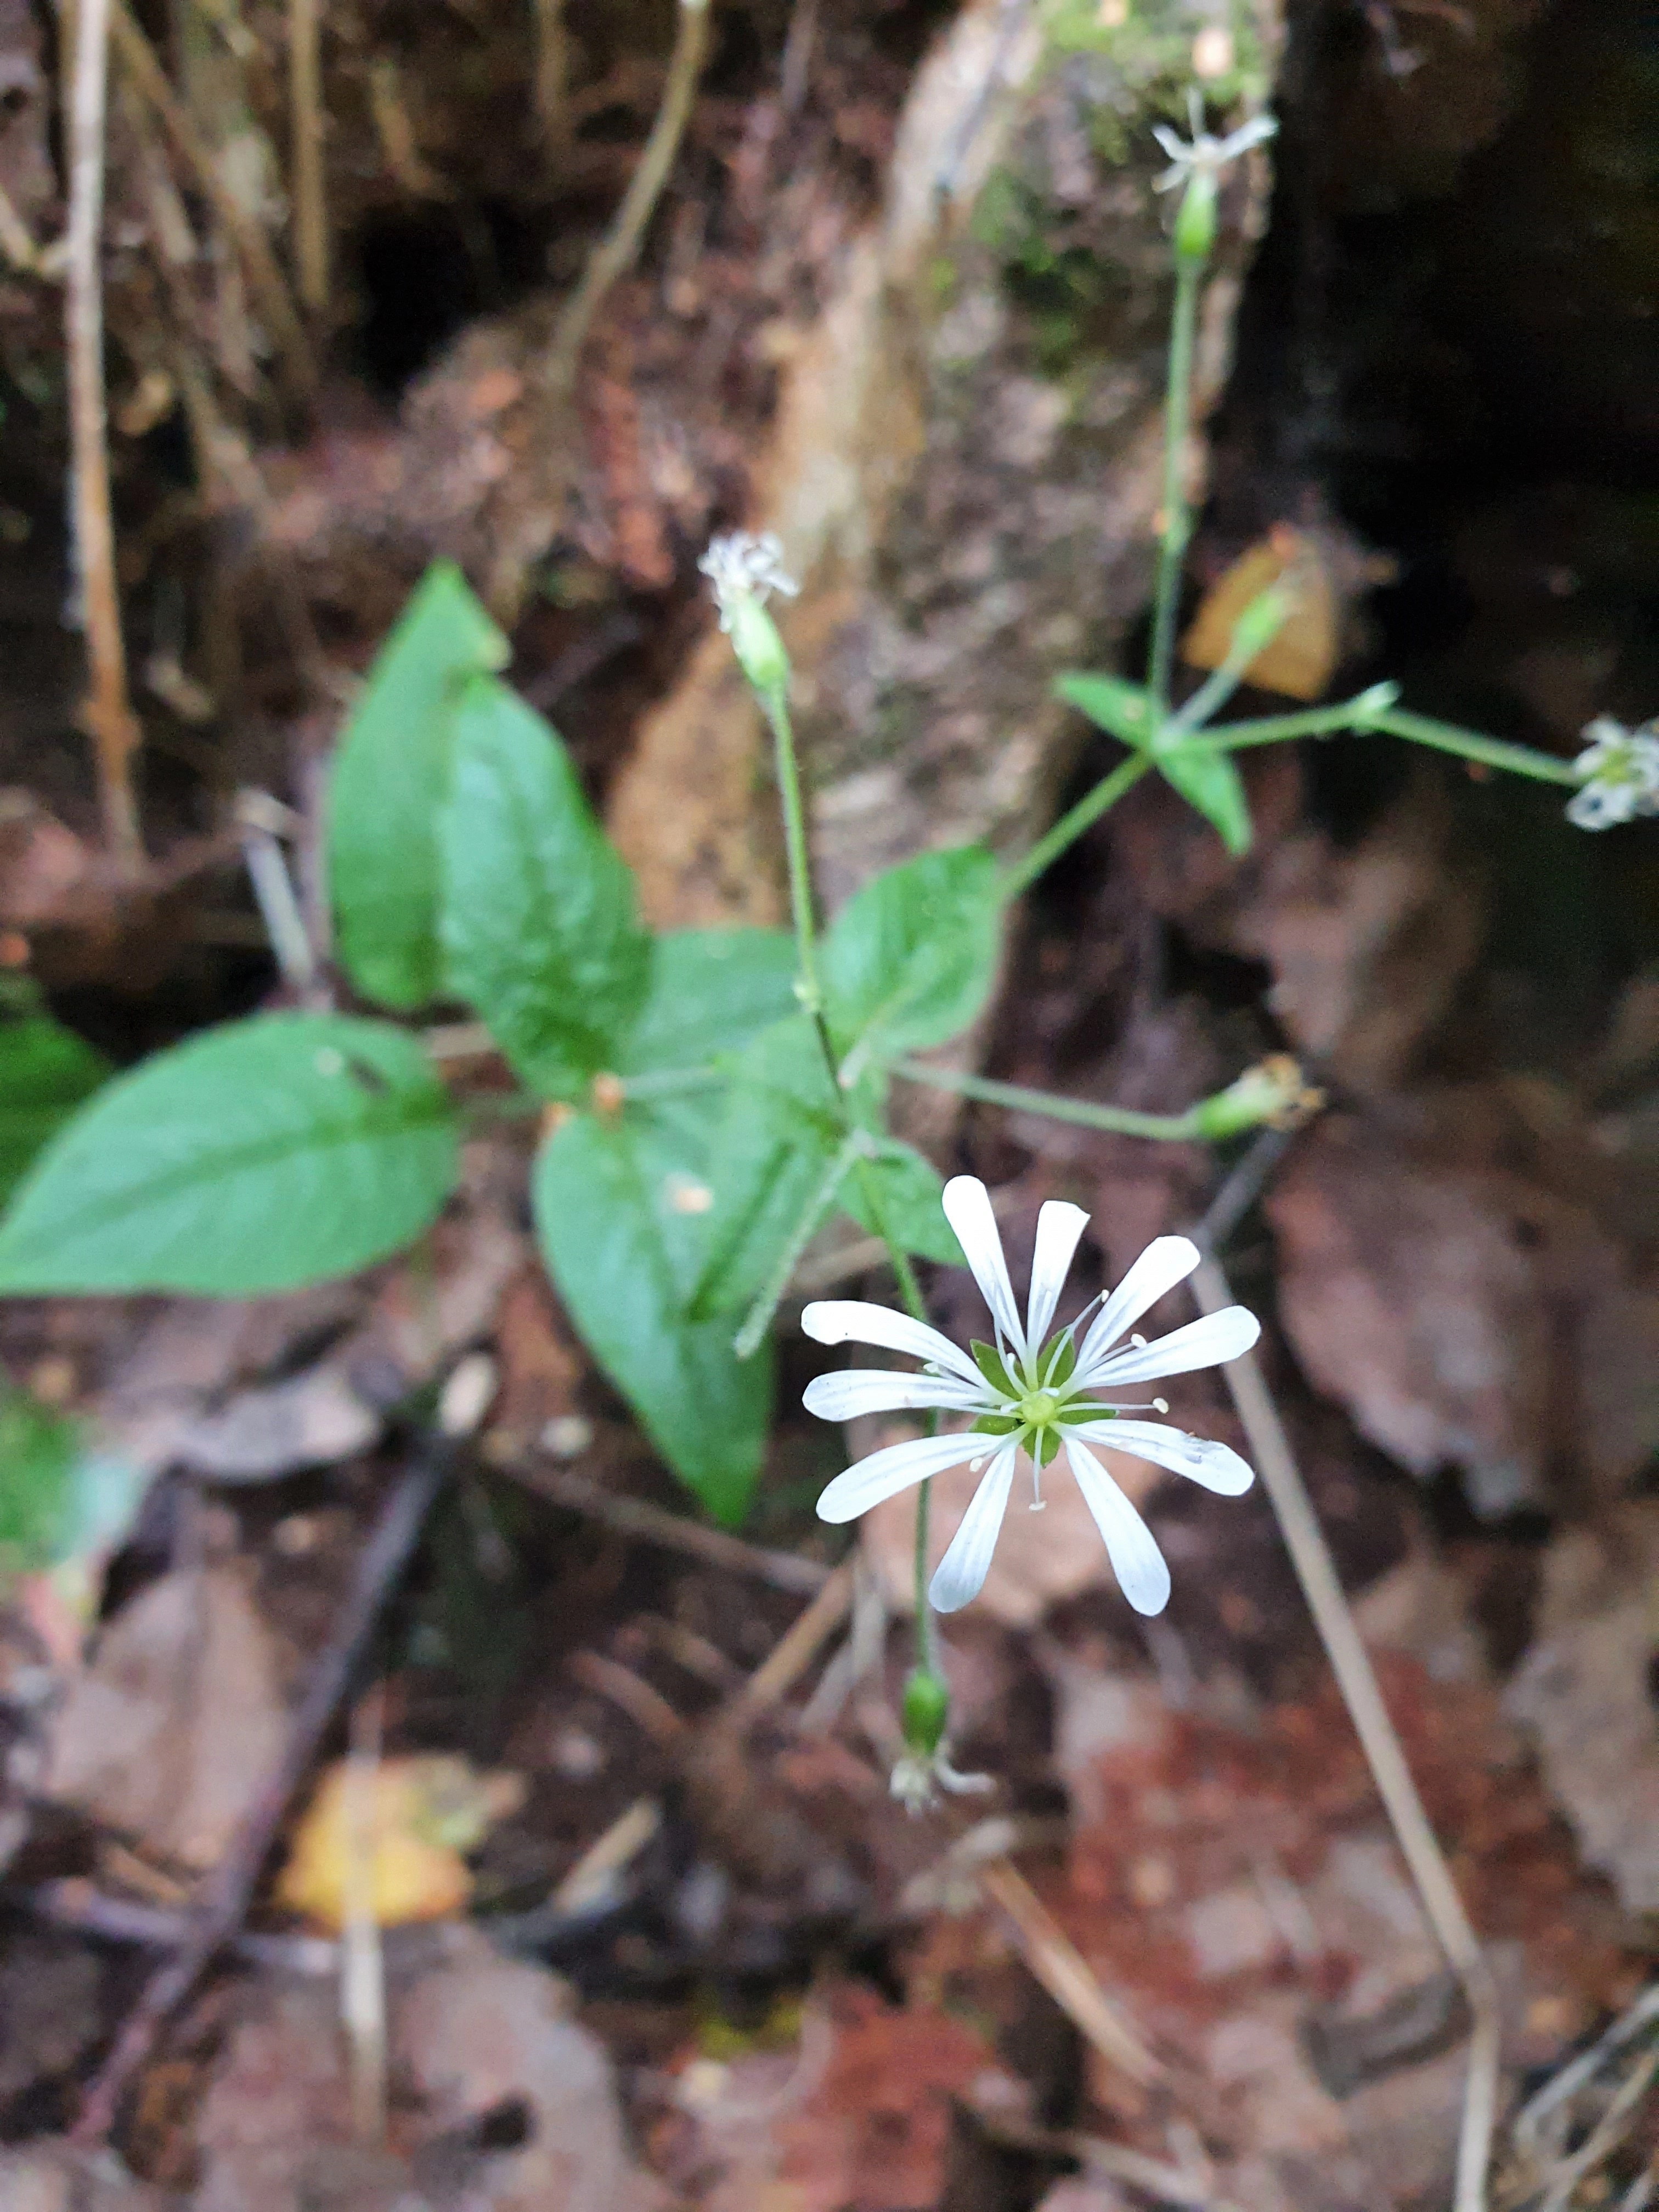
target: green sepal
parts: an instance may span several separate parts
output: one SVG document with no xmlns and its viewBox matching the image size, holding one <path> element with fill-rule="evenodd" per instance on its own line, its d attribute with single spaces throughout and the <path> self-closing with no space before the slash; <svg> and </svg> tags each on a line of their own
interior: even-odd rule
<svg viewBox="0 0 1659 2212">
<path fill-rule="evenodd" d="M 1041 1372 L 1041 1387 L 1049 1389 L 1061 1387 L 1068 1382 L 1075 1370 L 1078 1358 L 1074 1335 L 1068 1330 L 1049 1347 L 1046 1369 Z"/>
<path fill-rule="evenodd" d="M 1033 1439 L 1029 1449 L 1040 1468 L 1046 1468 L 1052 1463 L 1060 1450 L 1061 1440 L 1057 1430 L 1052 1426 L 1045 1426 Z"/>
<path fill-rule="evenodd" d="M 1017 1433 L 1024 1425 L 1017 1416 L 999 1414 L 984 1414 L 976 1418 L 972 1425 L 972 1432 L 998 1437 L 1005 1437 Z"/>
<path fill-rule="evenodd" d="M 973 1340 L 969 1346 L 970 1354 L 978 1370 L 993 1389 L 1006 1397 L 1015 1398 L 1021 1395 L 1011 1378 L 1001 1354 L 994 1346 L 979 1340 Z"/>
<path fill-rule="evenodd" d="M 924 1758 L 932 1758 L 944 1738 L 949 1717 L 950 1695 L 946 1683 L 930 1669 L 917 1666 L 907 1678 L 903 1689 L 902 1721 L 904 1741 L 908 1749 Z"/>
</svg>

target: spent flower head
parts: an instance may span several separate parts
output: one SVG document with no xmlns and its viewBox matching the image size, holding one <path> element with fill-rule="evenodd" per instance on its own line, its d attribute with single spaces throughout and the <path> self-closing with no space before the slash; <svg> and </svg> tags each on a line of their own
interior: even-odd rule
<svg viewBox="0 0 1659 2212">
<path fill-rule="evenodd" d="M 890 1444 L 845 1469 L 819 1498 L 818 1516 L 834 1523 L 848 1522 L 921 1480 L 965 1462 L 983 1474 L 963 1521 L 933 1575 L 928 1596 L 939 1612 L 956 1611 L 976 1595 L 985 1581 L 1021 1455 L 1030 1466 L 1033 1510 L 1042 1508 L 1042 1474 L 1062 1452 L 1101 1534 L 1124 1596 L 1142 1614 L 1161 1613 L 1170 1594 L 1168 1568 L 1146 1525 L 1096 1455 L 1102 1446 L 1176 1472 L 1222 1495 L 1240 1495 L 1253 1481 L 1252 1469 L 1229 1447 L 1138 1416 L 1169 1412 L 1165 1401 L 1106 1404 L 1093 1395 L 1224 1363 L 1252 1347 L 1261 1333 L 1256 1319 L 1239 1305 L 1205 1316 L 1148 1345 L 1132 1325 L 1199 1264 L 1198 1249 L 1184 1237 L 1159 1237 L 1143 1252 L 1117 1288 L 1062 1330 L 1049 1334 L 1066 1277 L 1088 1215 L 1066 1201 L 1047 1201 L 1039 1212 L 1026 1315 L 1018 1315 L 988 1194 L 978 1179 L 959 1176 L 945 1187 L 944 1208 L 992 1313 L 995 1342 L 962 1348 L 923 1322 L 876 1304 L 840 1301 L 810 1304 L 802 1316 L 805 1332 L 822 1343 L 860 1342 L 908 1354 L 925 1363 L 919 1373 L 854 1369 L 817 1377 L 804 1395 L 808 1411 L 835 1421 L 915 1407 L 969 1416 L 967 1431 Z"/>
<path fill-rule="evenodd" d="M 782 568 L 782 543 L 775 532 L 754 533 L 739 531 L 714 538 L 698 563 L 699 571 L 710 580 L 720 611 L 720 627 L 729 633 L 738 602 L 747 598 L 763 605 L 773 591 L 789 598 L 798 595 L 799 586 Z"/>
<path fill-rule="evenodd" d="M 1212 183 L 1221 172 L 1248 151 L 1276 134 L 1277 120 L 1267 114 L 1257 115 L 1224 137 L 1218 138 L 1203 128 L 1204 106 L 1202 96 L 1195 87 L 1188 92 L 1189 143 L 1165 126 L 1155 125 L 1153 133 L 1171 165 L 1154 183 L 1154 189 L 1162 191 L 1176 189 L 1202 177 Z"/>
<path fill-rule="evenodd" d="M 1591 721 L 1582 732 L 1586 744 L 1573 765 L 1582 787 L 1567 806 L 1567 818 L 1582 830 L 1598 830 L 1626 823 L 1636 817 L 1659 813 L 1659 718 L 1629 729 L 1611 717 L 1602 715 Z"/>
<path fill-rule="evenodd" d="M 782 545 L 776 534 L 739 532 L 714 538 L 697 564 L 701 572 L 711 580 L 719 611 L 720 629 L 731 636 L 733 650 L 747 679 L 763 701 L 777 704 L 787 692 L 789 673 L 787 653 L 775 625 L 765 610 L 765 601 L 775 592 L 791 598 L 798 594 L 799 586 L 782 568 Z"/>
</svg>

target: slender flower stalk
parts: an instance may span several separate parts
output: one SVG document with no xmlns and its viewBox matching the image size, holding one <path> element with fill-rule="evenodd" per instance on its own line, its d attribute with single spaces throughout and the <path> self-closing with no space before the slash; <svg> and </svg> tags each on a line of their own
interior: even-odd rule
<svg viewBox="0 0 1659 2212">
<path fill-rule="evenodd" d="M 714 586 L 720 623 L 774 733 L 776 777 L 785 830 L 791 903 L 797 942 L 797 997 L 812 1021 L 842 1125 L 842 1144 L 818 1197 L 817 1218 L 833 1202 L 836 1188 L 848 1172 L 858 1182 L 866 1213 L 888 1252 L 901 1297 L 915 1323 L 925 1326 L 922 1297 L 908 1255 L 887 1228 L 863 1133 L 854 1128 L 846 1109 L 834 1048 L 826 1023 L 817 964 L 817 934 L 805 807 L 788 704 L 788 653 L 764 604 L 773 592 L 795 597 L 799 586 L 782 568 L 782 544 L 775 534 L 738 532 L 714 540 L 698 564 Z M 918 1492 L 916 1528 L 917 1668 L 911 1680 L 939 1701 L 940 1717 L 931 1742 L 911 1743 L 930 1771 L 939 1766 L 948 1696 L 939 1672 L 936 1636 L 926 1601 L 925 1580 L 929 1518 L 929 1486 L 924 1480 Z M 780 1276 L 756 1304 L 739 1334 L 738 1345 L 757 1347 L 783 1285 Z M 788 1254 L 791 1267 L 799 1254 L 797 1248 Z"/>
<path fill-rule="evenodd" d="M 842 1523 L 948 1468 L 969 1463 L 981 1477 L 961 1524 L 933 1574 L 926 1595 L 939 1612 L 959 1610 L 983 1587 L 1022 1455 L 1030 1469 L 1033 1510 L 1042 1510 L 1042 1474 L 1062 1452 L 1102 1536 L 1122 1592 L 1142 1614 L 1161 1613 L 1170 1595 L 1169 1570 L 1146 1523 L 1096 1455 L 1102 1446 L 1176 1472 L 1224 1496 L 1248 1490 L 1253 1471 L 1230 1447 L 1136 1415 L 1168 1413 L 1164 1401 L 1107 1403 L 1096 1395 L 1224 1363 L 1249 1350 L 1261 1333 L 1255 1318 L 1239 1305 L 1188 1325 L 1149 1345 L 1133 1324 L 1199 1264 L 1198 1249 L 1183 1237 L 1156 1239 L 1096 1313 L 1049 1334 L 1061 1291 L 1088 1215 L 1072 1204 L 1049 1200 L 1039 1213 L 1026 1314 L 1019 1315 L 987 1189 L 976 1178 L 958 1176 L 945 1187 L 944 1207 L 992 1314 L 994 1342 L 963 1348 L 921 1321 L 868 1303 L 823 1301 L 806 1307 L 802 1327 L 818 1342 L 872 1344 L 922 1361 L 919 1373 L 854 1369 L 816 1378 L 804 1395 L 807 1410 L 835 1421 L 911 1408 L 966 1417 L 966 1430 L 890 1444 L 848 1468 L 830 1484 L 817 1504 L 821 1519 Z"/>
</svg>

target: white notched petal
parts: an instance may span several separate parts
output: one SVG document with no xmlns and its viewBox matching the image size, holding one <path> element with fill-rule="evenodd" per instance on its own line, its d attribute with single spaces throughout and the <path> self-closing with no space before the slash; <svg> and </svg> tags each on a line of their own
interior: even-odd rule
<svg viewBox="0 0 1659 2212">
<path fill-rule="evenodd" d="M 1018 1316 L 997 1225 L 985 1185 L 977 1177 L 956 1176 L 944 1185 L 943 1208 L 1000 1330 L 1018 1354 L 1024 1356 L 1027 1345 Z"/>
<path fill-rule="evenodd" d="M 1103 1540 L 1121 1592 L 1133 1608 L 1146 1616 L 1162 1613 L 1170 1593 L 1170 1572 L 1156 1542 L 1139 1514 L 1085 1447 L 1067 1435 L 1065 1446 L 1072 1471 Z"/>
<path fill-rule="evenodd" d="M 1034 1353 L 1042 1347 L 1079 1239 L 1090 1217 L 1085 1211 L 1067 1202 L 1049 1200 L 1041 1206 L 1036 1224 L 1027 1319 L 1028 1344 Z"/>
<path fill-rule="evenodd" d="M 1216 1440 L 1197 1437 L 1164 1425 L 1122 1419 L 1074 1426 L 1072 1433 L 1094 1445 L 1116 1450 L 1179 1474 L 1221 1495 L 1237 1496 L 1250 1489 L 1254 1480 L 1253 1469 L 1237 1452 Z"/>
<path fill-rule="evenodd" d="M 1081 1361 L 1075 1382 L 1077 1389 L 1112 1389 L 1224 1364 L 1249 1351 L 1260 1338 L 1260 1323 L 1248 1310 L 1237 1305 L 1202 1317 L 1141 1347 L 1129 1347 L 1103 1358 L 1085 1370 Z"/>
<path fill-rule="evenodd" d="M 1164 1237 L 1154 1241 L 1140 1255 L 1115 1290 L 1107 1298 L 1079 1347 L 1078 1372 L 1080 1376 L 1160 1298 L 1185 1279 L 1199 1263 L 1198 1248 L 1184 1237 Z"/>
<path fill-rule="evenodd" d="M 931 1327 L 890 1309 L 858 1301 L 820 1301 L 807 1304 L 802 1315 L 803 1331 L 817 1341 L 830 1346 L 852 1341 L 896 1351 L 944 1367 L 976 1385 L 983 1382 L 969 1354 Z"/>
<path fill-rule="evenodd" d="M 988 1572 L 1008 1499 L 1018 1457 L 1018 1447 L 1010 1443 L 1000 1450 L 980 1481 L 960 1525 L 933 1575 L 928 1594 L 935 1611 L 947 1613 L 960 1609 L 978 1595 Z"/>
<path fill-rule="evenodd" d="M 884 1448 L 849 1467 L 830 1482 L 817 1501 L 817 1516 L 833 1524 L 848 1522 L 923 1479 L 971 1459 L 985 1456 L 996 1449 L 998 1440 L 982 1435 L 965 1433 L 903 1441 Z"/>
<path fill-rule="evenodd" d="M 828 1421 L 844 1422 L 866 1415 L 909 1408 L 927 1407 L 978 1413 L 996 1411 L 998 1401 L 982 1379 L 973 1385 L 954 1376 L 916 1375 L 890 1370 L 847 1370 L 817 1376 L 807 1386 L 802 1401 L 807 1411 Z"/>
</svg>

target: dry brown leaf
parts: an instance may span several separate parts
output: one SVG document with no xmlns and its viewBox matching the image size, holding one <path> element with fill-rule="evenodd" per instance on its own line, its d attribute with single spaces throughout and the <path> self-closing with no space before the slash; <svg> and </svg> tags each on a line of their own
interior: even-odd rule
<svg viewBox="0 0 1659 2212">
<path fill-rule="evenodd" d="M 489 2157 L 464 2201 L 478 2212 L 653 2212 L 663 2197 L 656 2182 L 634 2162 L 627 2142 L 610 2058 L 598 2039 L 573 2018 L 570 1992 L 560 1979 L 540 1968 L 504 1959 L 482 1934 L 470 1928 L 450 1930 L 443 1963 L 422 1978 L 394 2008 L 393 2051 L 422 2098 L 424 2115 L 435 2131 L 454 2130 L 477 2115 L 518 2103 L 527 2108 L 528 2125 L 522 2148 Z"/>
<path fill-rule="evenodd" d="M 1568 1817 L 1586 1860 L 1611 1876 L 1628 1911 L 1659 1914 L 1659 1714 L 1650 1686 L 1653 1656 L 1659 1645 L 1659 1508 L 1648 1504 L 1627 1510 L 1599 1530 L 1571 1529 L 1557 1537 L 1546 1553 L 1539 1636 L 1510 1688 L 1507 1708 L 1536 1740 L 1547 1781 Z"/>
<path fill-rule="evenodd" d="M 1298 1358 L 1316 1387 L 1346 1407 L 1363 1436 L 1423 1479 L 1449 1465 L 1464 1470 L 1478 1509 L 1500 1512 L 1541 1496 L 1550 1437 L 1552 1329 L 1531 1261 L 1505 1218 L 1468 1178 L 1424 1164 L 1371 1125 L 1345 1115 L 1320 1125 L 1292 1158 L 1266 1202 L 1280 1249 L 1280 1316 Z"/>
<path fill-rule="evenodd" d="M 137 1838 L 153 1852 L 189 1866 L 208 1869 L 221 1859 L 245 1811 L 278 1757 L 288 1727 L 275 1650 L 240 1573 L 228 1565 L 169 1573 L 142 1591 L 103 1631 L 88 1669 L 71 1682 L 64 1705 L 54 1718 L 44 1795 Z"/>
</svg>

